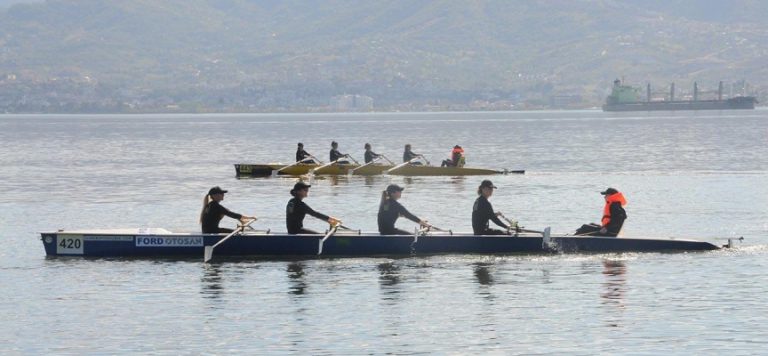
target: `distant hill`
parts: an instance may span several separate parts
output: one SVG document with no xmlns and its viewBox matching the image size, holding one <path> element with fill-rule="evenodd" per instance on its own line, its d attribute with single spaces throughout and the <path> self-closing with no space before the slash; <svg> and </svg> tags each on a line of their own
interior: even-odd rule
<svg viewBox="0 0 768 356">
<path fill-rule="evenodd" d="M 641 86 L 649 80 L 662 92 L 671 80 L 686 89 L 696 80 L 703 89 L 715 87 L 720 79 L 729 82 L 744 79 L 756 88 L 768 88 L 768 20 L 768 1 L 627 0 L 479 1 L 262 1 L 234 0 L 223 2 L 200 0 L 52 0 L 17 4 L 0 11 L 0 111 L 179 110 L 206 111 L 323 110 L 336 95 L 355 94 L 373 97 L 376 109 L 460 108 L 497 102 L 522 107 L 548 106 L 552 96 L 576 96 L 575 106 L 599 105 L 614 78 L 622 77 Z"/>
</svg>

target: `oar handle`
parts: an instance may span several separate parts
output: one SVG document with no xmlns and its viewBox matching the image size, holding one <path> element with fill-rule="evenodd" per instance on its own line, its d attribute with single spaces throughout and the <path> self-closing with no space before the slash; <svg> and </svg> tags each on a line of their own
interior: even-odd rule
<svg viewBox="0 0 768 356">
<path fill-rule="evenodd" d="M 502 219 L 506 221 L 510 226 L 509 225 L 510 230 L 514 228 L 516 231 L 519 227 L 519 225 L 517 221 L 514 221 L 506 217 L 503 213 L 499 212 L 498 211 L 498 216 Z"/>
</svg>

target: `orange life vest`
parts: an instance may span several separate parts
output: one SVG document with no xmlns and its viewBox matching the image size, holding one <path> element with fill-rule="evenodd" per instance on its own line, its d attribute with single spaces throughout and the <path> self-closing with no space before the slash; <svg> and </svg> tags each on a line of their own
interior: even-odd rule
<svg viewBox="0 0 768 356">
<path fill-rule="evenodd" d="M 464 150 L 461 148 L 453 148 L 451 154 L 451 160 L 453 164 L 453 166 L 459 166 L 461 158 L 463 157 Z"/>
<path fill-rule="evenodd" d="M 601 221 L 603 228 L 609 224 L 611 216 L 610 213 L 610 205 L 615 202 L 620 203 L 622 207 L 626 205 L 627 201 L 621 192 L 617 192 L 606 197 L 606 202 L 604 208 L 604 213 Z"/>
</svg>

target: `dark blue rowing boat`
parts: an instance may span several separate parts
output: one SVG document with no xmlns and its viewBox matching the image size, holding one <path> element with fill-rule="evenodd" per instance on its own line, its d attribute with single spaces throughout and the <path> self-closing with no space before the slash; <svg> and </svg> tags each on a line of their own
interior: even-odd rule
<svg viewBox="0 0 768 356">
<path fill-rule="evenodd" d="M 217 247 L 215 251 L 215 256 L 264 256 L 268 257 L 291 256 L 317 256 L 321 250 L 323 256 L 396 256 L 448 254 L 502 254 L 560 252 L 565 253 L 594 252 L 662 252 L 718 250 L 718 246 L 702 241 L 668 238 L 635 238 L 589 237 L 525 233 L 518 236 L 476 236 L 469 234 L 447 233 L 436 233 L 393 236 L 344 231 L 340 231 L 321 243 L 324 235 L 288 235 L 283 233 L 251 232 L 232 237 Z M 59 231 L 40 233 L 47 256 L 144 257 L 184 257 L 203 257 L 205 246 L 212 246 L 224 238 L 224 234 L 173 233 L 163 229 L 128 229 L 122 230 Z"/>
</svg>

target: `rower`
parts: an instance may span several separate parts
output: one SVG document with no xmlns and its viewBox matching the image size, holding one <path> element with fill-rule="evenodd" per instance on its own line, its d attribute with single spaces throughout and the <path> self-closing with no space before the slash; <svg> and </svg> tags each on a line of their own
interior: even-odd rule
<svg viewBox="0 0 768 356">
<path fill-rule="evenodd" d="M 406 144 L 404 148 L 403 158 L 403 162 L 407 162 L 411 161 L 411 160 L 419 157 L 423 155 L 415 153 L 411 150 L 411 144 Z M 411 164 L 416 165 L 421 165 L 421 162 L 411 162 Z"/>
<path fill-rule="evenodd" d="M 372 149 L 371 145 L 369 143 L 365 143 L 364 147 L 365 151 L 364 156 L 365 163 L 369 163 L 373 161 L 375 159 L 381 156 L 382 155 L 373 152 Z"/>
<path fill-rule="evenodd" d="M 462 147 L 458 145 L 455 145 L 451 153 L 451 159 L 447 159 L 442 161 L 441 167 L 463 167 L 465 160 L 464 155 L 464 151 Z"/>
<path fill-rule="evenodd" d="M 333 162 L 339 160 L 337 163 L 340 164 L 349 164 L 349 162 L 347 161 L 340 161 L 339 159 L 350 156 L 347 154 L 343 154 L 338 151 L 338 144 L 336 141 L 332 141 L 331 145 L 330 156 L 330 162 Z"/>
<path fill-rule="evenodd" d="M 224 198 L 224 194 L 228 192 L 217 186 L 211 188 L 204 198 L 203 205 L 200 215 L 199 221 L 202 226 L 202 233 L 230 233 L 234 231 L 233 229 L 223 228 L 219 228 L 219 223 L 225 215 L 234 219 L 238 219 L 243 224 L 256 218 L 235 213 L 230 211 L 221 205 L 220 203 Z"/>
<path fill-rule="evenodd" d="M 311 186 L 300 181 L 294 185 L 294 186 L 290 193 L 293 197 L 288 203 L 286 209 L 286 221 L 287 229 L 289 234 L 317 234 L 317 232 L 304 228 L 303 223 L 304 217 L 308 214 L 319 219 L 325 220 L 332 225 L 341 223 L 341 221 L 337 219 L 315 211 L 302 201 L 308 196 L 308 191 Z"/>
<path fill-rule="evenodd" d="M 305 151 L 303 143 L 299 142 L 298 145 L 296 155 L 296 162 L 300 162 L 309 164 L 316 163 L 315 161 L 311 159 L 312 155 Z"/>
<path fill-rule="evenodd" d="M 391 183 L 382 194 L 378 215 L 378 227 L 381 235 L 411 235 L 413 234 L 396 228 L 395 223 L 398 218 L 402 216 L 418 224 L 423 227 L 427 227 L 431 226 L 426 220 L 422 220 L 410 212 L 398 202 L 404 189 L 397 185 Z"/>
<path fill-rule="evenodd" d="M 615 237 L 619 234 L 627 217 L 626 212 L 623 207 L 628 203 L 623 194 L 614 188 L 608 188 L 599 194 L 604 195 L 605 202 L 602 219 L 600 225 L 593 223 L 583 225 L 576 231 L 576 235 L 607 236 Z"/>
<path fill-rule="evenodd" d="M 472 220 L 473 230 L 475 235 L 502 235 L 506 234 L 514 228 L 502 222 L 499 218 L 500 213 L 494 212 L 491 203 L 487 200 L 492 196 L 494 189 L 498 188 L 489 180 L 483 180 L 478 188 L 478 197 L 474 203 L 472 214 Z M 489 228 L 489 221 L 493 221 L 498 226 L 505 228 L 506 231 Z"/>
</svg>

